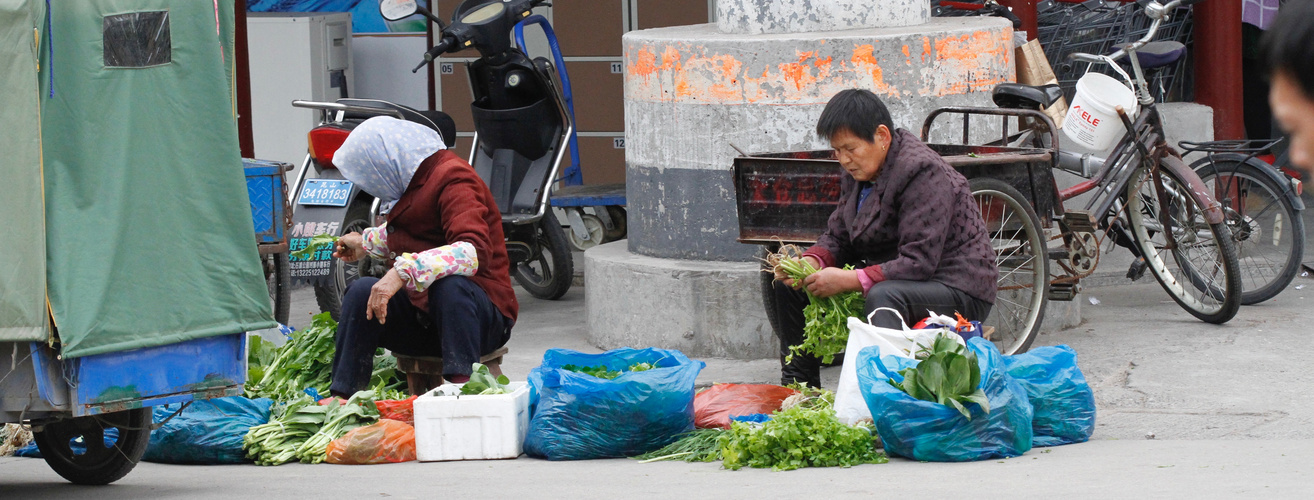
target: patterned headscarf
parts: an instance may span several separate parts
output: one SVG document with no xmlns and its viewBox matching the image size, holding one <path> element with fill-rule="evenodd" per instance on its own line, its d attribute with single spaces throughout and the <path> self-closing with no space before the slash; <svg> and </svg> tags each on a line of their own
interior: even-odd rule
<svg viewBox="0 0 1314 500">
<path fill-rule="evenodd" d="M 355 128 L 334 155 L 332 161 L 345 178 L 357 184 L 361 189 L 385 202 L 394 201 L 402 196 L 421 162 L 445 146 L 438 132 L 419 124 L 383 116 L 368 119 Z"/>
</svg>

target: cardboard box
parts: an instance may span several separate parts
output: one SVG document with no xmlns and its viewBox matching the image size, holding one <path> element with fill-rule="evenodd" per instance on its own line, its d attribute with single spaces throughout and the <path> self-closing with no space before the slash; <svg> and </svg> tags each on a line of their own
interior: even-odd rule
<svg viewBox="0 0 1314 500">
<path fill-rule="evenodd" d="M 1058 83 L 1057 79 L 1047 58 L 1038 40 L 1032 40 L 1016 49 L 1017 81 L 1022 84 L 1039 86 Z M 1056 126 L 1061 128 L 1068 108 L 1068 104 L 1065 98 L 1061 98 L 1044 112 L 1054 121 Z"/>
</svg>

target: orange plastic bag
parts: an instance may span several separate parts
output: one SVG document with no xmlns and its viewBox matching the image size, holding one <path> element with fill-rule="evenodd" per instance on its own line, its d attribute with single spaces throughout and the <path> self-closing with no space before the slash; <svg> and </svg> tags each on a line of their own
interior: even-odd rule
<svg viewBox="0 0 1314 500">
<path fill-rule="evenodd" d="M 352 465 L 359 465 L 406 462 L 416 460 L 416 446 L 413 426 L 396 420 L 380 420 L 377 424 L 353 429 L 340 438 L 333 441 L 328 445 L 326 461 L 333 464 Z"/>
<path fill-rule="evenodd" d="M 392 400 L 376 401 L 376 406 L 379 410 L 381 419 L 395 420 L 414 425 L 413 402 L 419 396 L 413 396 L 404 400 Z"/>
<path fill-rule="evenodd" d="M 694 399 L 695 423 L 696 428 L 729 428 L 731 423 L 730 417 L 762 413 L 768 414 L 780 409 L 784 400 L 797 392 L 782 386 L 763 384 L 719 384 L 697 394 Z"/>
</svg>

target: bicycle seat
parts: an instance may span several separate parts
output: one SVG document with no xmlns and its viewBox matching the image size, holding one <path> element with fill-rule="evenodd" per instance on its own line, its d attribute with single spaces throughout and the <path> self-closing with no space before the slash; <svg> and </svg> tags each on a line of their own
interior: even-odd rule
<svg viewBox="0 0 1314 500">
<path fill-rule="evenodd" d="M 1042 86 L 1035 86 L 1013 83 L 1003 83 L 995 86 L 992 92 L 992 98 L 995 104 L 1001 108 L 1024 109 L 1047 109 L 1065 95 L 1058 84 L 1050 84 Z"/>
<path fill-rule="evenodd" d="M 1148 43 L 1136 51 L 1137 56 L 1143 69 L 1152 69 L 1170 65 L 1178 61 L 1185 53 L 1185 45 L 1176 41 L 1157 41 Z M 1130 43 L 1126 43 L 1113 46 L 1114 51 L 1125 48 Z"/>
</svg>

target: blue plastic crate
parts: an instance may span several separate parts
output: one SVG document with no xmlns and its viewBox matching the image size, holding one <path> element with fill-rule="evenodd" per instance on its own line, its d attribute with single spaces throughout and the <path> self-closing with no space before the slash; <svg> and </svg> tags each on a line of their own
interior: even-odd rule
<svg viewBox="0 0 1314 500">
<path fill-rule="evenodd" d="M 283 173 L 290 168 L 286 163 L 262 160 L 243 159 L 243 163 L 256 238 L 259 244 L 277 244 L 284 242 L 284 182 Z"/>
</svg>

